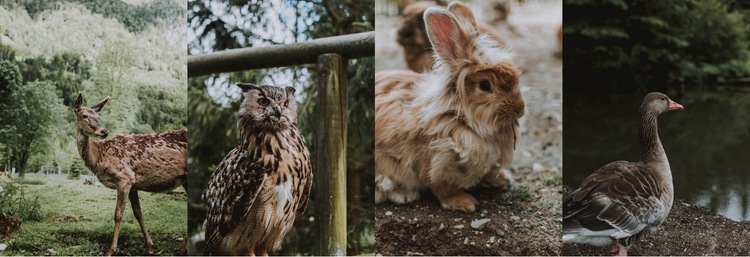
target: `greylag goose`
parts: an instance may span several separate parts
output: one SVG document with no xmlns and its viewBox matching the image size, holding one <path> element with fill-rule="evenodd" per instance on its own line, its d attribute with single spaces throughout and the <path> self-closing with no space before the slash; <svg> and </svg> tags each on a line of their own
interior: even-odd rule
<svg viewBox="0 0 750 257">
<path fill-rule="evenodd" d="M 660 141 L 657 129 L 657 116 L 665 112 L 683 109 L 683 106 L 671 100 L 664 94 L 655 92 L 647 94 L 640 107 L 639 135 L 641 158 L 639 162 L 616 161 L 605 165 L 584 179 L 580 186 L 563 200 L 563 243 L 580 243 L 598 246 L 610 246 L 610 252 L 614 255 L 626 256 L 628 247 L 633 243 L 646 237 L 657 229 L 666 218 L 672 206 L 674 193 L 671 172 L 668 160 Z"/>
</svg>

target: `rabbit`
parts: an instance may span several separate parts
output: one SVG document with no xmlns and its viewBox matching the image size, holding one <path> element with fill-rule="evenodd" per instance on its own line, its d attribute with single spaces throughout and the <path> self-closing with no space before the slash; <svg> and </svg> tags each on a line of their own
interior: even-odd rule
<svg viewBox="0 0 750 257">
<path fill-rule="evenodd" d="M 512 182 L 511 174 L 500 167 L 511 162 L 517 134 L 518 120 L 525 113 L 525 103 L 519 84 L 520 72 L 512 61 L 513 55 L 510 49 L 499 46 L 498 42 L 478 30 L 473 14 L 467 6 L 460 2 L 452 2 L 447 9 L 440 7 L 431 7 L 425 11 L 424 19 L 427 34 L 434 49 L 436 62 L 435 68 L 429 73 L 421 74 L 411 71 L 382 71 L 375 74 L 376 137 L 375 141 L 376 177 L 376 203 L 387 201 L 403 204 L 418 199 L 422 190 L 429 189 L 437 196 L 443 208 L 468 212 L 476 211 L 477 200 L 465 190 L 480 184 L 496 187 L 510 187 Z"/>
<path fill-rule="evenodd" d="M 405 7 L 401 12 L 403 18 L 397 34 L 397 42 L 404 48 L 404 58 L 410 70 L 418 72 L 427 72 L 431 70 L 433 65 L 432 60 L 433 51 L 426 33 L 423 15 L 426 9 L 435 6 L 442 6 L 446 3 L 431 1 L 419 1 Z M 501 45 L 507 44 L 500 35 L 496 34 L 491 26 L 478 21 L 477 25 L 480 31 L 486 33 Z"/>
</svg>

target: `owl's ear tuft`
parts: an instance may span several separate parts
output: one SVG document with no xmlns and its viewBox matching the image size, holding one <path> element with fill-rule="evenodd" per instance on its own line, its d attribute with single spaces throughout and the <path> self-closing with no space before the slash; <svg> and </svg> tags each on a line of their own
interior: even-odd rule
<svg viewBox="0 0 750 257">
<path fill-rule="evenodd" d="M 296 91 L 296 89 L 292 87 L 289 86 L 285 88 L 285 91 L 292 94 L 293 95 Z"/>
<path fill-rule="evenodd" d="M 237 83 L 236 85 L 242 89 L 244 93 L 252 89 L 259 90 L 260 90 L 260 88 L 254 84 L 250 83 Z"/>
</svg>

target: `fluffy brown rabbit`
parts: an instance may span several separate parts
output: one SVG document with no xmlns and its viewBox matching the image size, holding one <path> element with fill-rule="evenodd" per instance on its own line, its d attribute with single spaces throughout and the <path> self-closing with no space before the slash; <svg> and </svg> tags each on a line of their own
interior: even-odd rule
<svg viewBox="0 0 750 257">
<path fill-rule="evenodd" d="M 436 51 L 436 69 L 429 73 L 421 74 L 410 71 L 386 71 L 375 73 L 376 99 L 375 151 L 376 165 L 376 204 L 389 200 L 396 203 L 406 203 L 417 199 L 421 190 L 430 189 L 437 197 L 444 208 L 469 212 L 476 211 L 477 200 L 464 190 L 480 184 L 498 187 L 509 186 L 512 180 L 500 167 L 511 162 L 516 136 L 517 120 L 524 114 L 525 106 L 519 85 L 519 71 L 511 61 L 512 53 L 485 34 L 479 31 L 472 13 L 467 6 L 459 2 L 452 2 L 447 9 L 440 7 L 430 7 L 425 13 L 424 20 L 429 38 Z"/>
<path fill-rule="evenodd" d="M 425 27 L 425 21 L 422 16 L 428 8 L 435 6 L 442 5 L 445 3 L 432 1 L 419 1 L 405 7 L 402 11 L 402 21 L 397 34 L 397 42 L 404 48 L 404 57 L 409 69 L 418 72 L 426 72 L 432 70 L 433 66 L 432 57 L 434 52 L 428 38 Z M 506 44 L 502 37 L 495 33 L 493 28 L 489 25 L 479 22 L 477 25 L 479 30 L 487 34 L 502 45 Z"/>
</svg>

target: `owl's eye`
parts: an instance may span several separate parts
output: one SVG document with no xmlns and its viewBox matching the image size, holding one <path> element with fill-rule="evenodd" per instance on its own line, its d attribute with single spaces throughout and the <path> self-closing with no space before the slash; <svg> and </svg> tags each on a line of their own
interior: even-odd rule
<svg viewBox="0 0 750 257">
<path fill-rule="evenodd" d="M 289 100 L 287 100 L 284 102 L 284 106 L 287 107 L 289 106 Z"/>
<path fill-rule="evenodd" d="M 262 107 L 266 107 L 270 102 L 268 99 L 264 98 L 260 98 L 259 100 L 258 98 L 258 104 L 262 106 Z"/>
<path fill-rule="evenodd" d="M 480 82 L 480 89 L 484 91 L 489 92 L 491 91 L 491 85 L 489 81 L 485 80 L 484 80 Z"/>
</svg>

